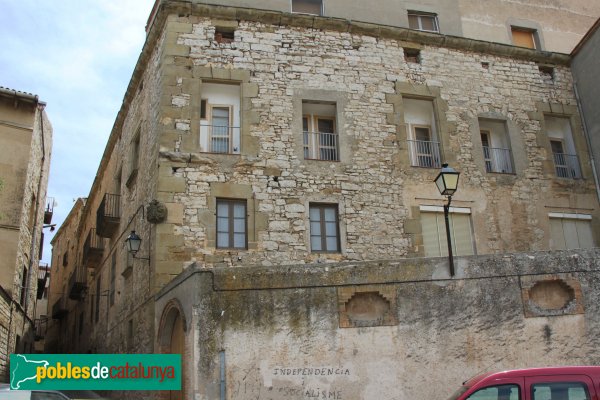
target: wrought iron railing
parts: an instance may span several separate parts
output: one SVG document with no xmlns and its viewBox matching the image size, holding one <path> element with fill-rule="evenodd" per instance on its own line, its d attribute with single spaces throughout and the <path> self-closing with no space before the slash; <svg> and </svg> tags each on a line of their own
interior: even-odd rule
<svg viewBox="0 0 600 400">
<path fill-rule="evenodd" d="M 35 319 L 34 323 L 35 335 L 35 340 L 37 341 L 43 339 L 44 339 L 47 329 L 48 320 L 47 317 L 45 317 L 41 318 Z"/>
<path fill-rule="evenodd" d="M 83 299 L 87 291 L 86 272 L 83 267 L 76 267 L 72 273 L 69 279 L 69 298 L 78 301 Z"/>
<path fill-rule="evenodd" d="M 201 124 L 201 135 L 206 135 L 208 142 L 204 151 L 213 153 L 236 154 L 240 152 L 239 145 L 235 145 L 235 137 L 239 138 L 240 127 L 224 125 L 215 125 Z"/>
<path fill-rule="evenodd" d="M 96 226 L 97 234 L 103 237 L 110 237 L 114 231 L 118 226 L 121 214 L 120 199 L 120 195 L 106 193 L 97 211 Z"/>
<path fill-rule="evenodd" d="M 560 153 L 553 153 L 554 157 L 554 162 L 557 176 L 562 178 L 577 179 L 581 179 L 581 172 L 577 155 Z"/>
<path fill-rule="evenodd" d="M 440 146 L 439 142 L 431 141 L 408 140 L 408 145 L 411 163 L 412 166 L 431 168 L 441 168 Z"/>
<path fill-rule="evenodd" d="M 338 134 L 329 132 L 314 132 L 304 131 L 303 134 L 304 156 L 305 159 L 309 159 L 331 161 L 339 161 L 339 151 Z"/>
<path fill-rule="evenodd" d="M 104 247 L 104 240 L 102 237 L 98 236 L 95 228 L 91 228 L 89 232 L 84 243 L 83 250 L 83 264 L 94 264 L 99 262 L 102 256 Z M 91 265 L 89 266 L 93 267 L 96 265 Z"/>
<path fill-rule="evenodd" d="M 491 173 L 501 173 L 512 174 L 514 170 L 512 162 L 511 150 L 506 148 L 495 148 L 491 147 L 483 146 L 483 152 L 486 170 L 486 172 Z"/>
<path fill-rule="evenodd" d="M 61 297 L 53 304 L 52 309 L 52 318 L 55 319 L 61 319 L 68 314 L 68 310 L 66 306 L 66 302 L 63 296 L 61 294 Z"/>
</svg>

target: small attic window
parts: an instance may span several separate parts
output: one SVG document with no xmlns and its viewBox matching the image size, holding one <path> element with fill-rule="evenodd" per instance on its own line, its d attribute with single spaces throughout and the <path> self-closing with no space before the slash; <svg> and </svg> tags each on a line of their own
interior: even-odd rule
<svg viewBox="0 0 600 400">
<path fill-rule="evenodd" d="M 404 48 L 404 52 L 405 60 L 408 63 L 415 63 L 419 64 L 421 61 L 421 53 L 420 49 L 406 48 Z"/>
<path fill-rule="evenodd" d="M 550 66 L 540 65 L 538 67 L 541 75 L 543 78 L 553 80 L 554 78 L 554 68 Z"/>
<path fill-rule="evenodd" d="M 234 40 L 235 28 L 216 27 L 215 34 L 215 41 L 218 43 L 226 44 L 228 43 L 232 43 Z"/>
</svg>

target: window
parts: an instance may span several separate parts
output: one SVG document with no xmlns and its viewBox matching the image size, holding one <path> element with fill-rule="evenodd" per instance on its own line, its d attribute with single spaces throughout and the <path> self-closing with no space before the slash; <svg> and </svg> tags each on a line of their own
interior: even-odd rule
<svg viewBox="0 0 600 400">
<path fill-rule="evenodd" d="M 139 164 L 140 139 L 140 136 L 141 128 L 138 128 L 131 143 L 131 148 L 130 171 L 137 171 Z"/>
<path fill-rule="evenodd" d="M 515 384 L 508 384 L 506 385 L 502 385 L 494 386 L 483 388 L 475 392 L 468 397 L 469 400 L 520 400 L 519 390 L 519 386 Z"/>
<path fill-rule="evenodd" d="M 549 213 L 551 237 L 550 248 L 554 250 L 574 249 L 583 248 L 590 248 L 595 247 L 593 237 L 591 225 L 591 215 L 581 214 L 557 213 Z"/>
<path fill-rule="evenodd" d="M 292 13 L 301 13 L 317 15 L 323 15 L 323 0 L 291 0 L 292 4 Z"/>
<path fill-rule="evenodd" d="M 409 28 L 424 31 L 435 32 L 439 32 L 439 28 L 437 19 L 437 15 L 433 13 L 428 13 L 416 11 L 408 11 Z"/>
<path fill-rule="evenodd" d="M 247 223 L 246 200 L 221 199 L 217 199 L 217 233 L 216 248 L 247 249 Z"/>
<path fill-rule="evenodd" d="M 562 178 L 577 179 L 581 178 L 581 172 L 578 157 L 576 153 L 569 118 L 552 116 L 545 116 L 544 119 L 546 133 L 550 140 L 550 145 L 552 152 L 556 175 Z"/>
<path fill-rule="evenodd" d="M 582 382 L 553 382 L 549 383 L 536 383 L 531 385 L 532 395 L 532 400 L 590 400 L 587 385 Z"/>
<path fill-rule="evenodd" d="M 200 145 L 201 151 L 205 152 L 227 154 L 239 154 L 241 141 L 240 136 L 240 84 L 203 83 L 201 87 L 201 91 L 203 98 L 200 105 Z"/>
<path fill-rule="evenodd" d="M 216 27 L 215 34 L 215 40 L 217 43 L 228 44 L 226 43 L 231 43 L 234 41 L 235 31 L 233 28 L 221 27 Z"/>
<path fill-rule="evenodd" d="M 406 62 L 409 63 L 418 64 L 421 62 L 421 58 L 420 49 L 406 48 L 404 48 L 404 57 Z"/>
<path fill-rule="evenodd" d="M 303 116 L 302 120 L 303 130 L 304 159 L 308 159 L 332 161 L 339 161 L 339 140 L 336 125 L 336 103 L 303 101 L 302 106 Z"/>
<path fill-rule="evenodd" d="M 408 147 L 412 167 L 441 168 L 440 144 L 437 138 L 436 120 L 434 110 L 433 101 L 417 99 L 403 98 L 404 108 L 404 115 L 408 133 Z"/>
<path fill-rule="evenodd" d="M 424 251 L 426 257 L 448 256 L 447 238 L 443 208 L 436 206 L 421 206 L 421 221 Z M 451 207 L 449 217 L 450 231 L 454 255 L 474 255 L 474 247 L 470 215 L 470 209 L 466 208 L 455 208 Z"/>
<path fill-rule="evenodd" d="M 512 41 L 515 46 L 524 47 L 532 49 L 536 49 L 538 46 L 536 45 L 537 41 L 537 31 L 530 29 L 512 26 L 511 27 Z"/>
<path fill-rule="evenodd" d="M 69 266 L 68 265 L 68 249 L 64 252 L 62 263 L 63 267 Z M 68 243 L 67 246 L 68 248 Z"/>
<path fill-rule="evenodd" d="M 514 173 L 513 163 L 508 134 L 505 121 L 500 121 L 484 119 L 480 119 L 479 122 L 483 156 L 485 165 L 486 172 L 491 173 L 505 173 L 509 174 Z"/>
<path fill-rule="evenodd" d="M 309 210 L 310 226 L 310 246 L 312 252 L 328 252 L 333 253 L 340 252 L 340 236 L 339 231 L 338 208 L 336 204 L 310 204 Z"/>
</svg>

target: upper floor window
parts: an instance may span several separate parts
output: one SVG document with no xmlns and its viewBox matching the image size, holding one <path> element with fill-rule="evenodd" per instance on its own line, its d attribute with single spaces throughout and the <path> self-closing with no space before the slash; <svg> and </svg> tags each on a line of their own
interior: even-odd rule
<svg viewBox="0 0 600 400">
<path fill-rule="evenodd" d="M 505 122 L 485 119 L 480 119 L 479 122 L 481 140 L 486 172 L 491 173 L 514 173 L 514 170 L 509 138 Z"/>
<path fill-rule="evenodd" d="M 323 15 L 323 0 L 291 0 L 292 6 L 292 13 L 301 13 L 317 15 Z"/>
<path fill-rule="evenodd" d="M 511 26 L 512 42 L 515 46 L 524 47 L 532 49 L 538 48 L 537 31 L 533 29 Z"/>
<path fill-rule="evenodd" d="M 559 177 L 564 178 L 577 179 L 581 178 L 581 170 L 573 139 L 570 122 L 569 118 L 550 116 L 544 116 L 545 126 L 545 130 L 550 142 L 556 174 Z"/>
<path fill-rule="evenodd" d="M 302 113 L 304 158 L 308 159 L 334 161 L 339 161 L 339 139 L 336 127 L 336 104 L 325 102 L 314 102 L 304 101 L 302 104 Z"/>
<path fill-rule="evenodd" d="M 433 32 L 439 32 L 439 28 L 438 24 L 437 15 L 433 13 L 429 13 L 416 11 L 408 11 L 409 28 L 419 30 Z"/>
<path fill-rule="evenodd" d="M 200 145 L 201 151 L 205 152 L 231 154 L 239 154 L 241 141 L 240 134 L 240 85 L 234 84 L 208 83 L 203 83 L 201 87 L 200 132 Z"/>
<path fill-rule="evenodd" d="M 310 230 L 310 247 L 312 252 L 340 252 L 340 236 L 339 229 L 338 208 L 336 204 L 327 204 L 311 203 L 309 208 Z"/>
<path fill-rule="evenodd" d="M 441 164 L 440 145 L 437 133 L 437 127 L 434 109 L 433 101 L 429 100 L 403 98 L 404 110 L 404 117 L 408 133 L 408 147 L 412 166 L 431 168 L 440 168 Z"/>
<path fill-rule="evenodd" d="M 447 240 L 444 215 L 442 207 L 432 206 L 421 206 L 421 222 L 424 252 L 426 257 L 433 257 L 448 256 L 448 251 Z M 474 255 L 474 250 L 470 213 L 470 209 L 466 208 L 457 208 L 451 207 L 449 217 L 449 221 L 453 251 L 454 255 Z"/>
<path fill-rule="evenodd" d="M 243 249 L 247 249 L 247 215 L 246 208 L 247 204 L 246 200 L 228 199 L 217 199 L 217 231 L 216 248 Z"/>
<path fill-rule="evenodd" d="M 593 237 L 591 223 L 592 215 L 582 214 L 554 213 L 549 213 L 551 237 L 550 248 L 554 250 L 559 250 L 585 248 L 590 248 L 595 247 Z"/>
</svg>

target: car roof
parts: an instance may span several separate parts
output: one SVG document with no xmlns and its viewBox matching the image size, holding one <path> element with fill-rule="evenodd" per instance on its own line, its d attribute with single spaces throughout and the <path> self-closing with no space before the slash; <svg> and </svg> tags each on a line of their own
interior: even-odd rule
<svg viewBox="0 0 600 400">
<path fill-rule="evenodd" d="M 600 366 L 559 366 L 555 367 L 546 367 L 509 370 L 497 372 L 490 372 L 478 375 L 465 382 L 464 385 L 470 387 L 475 385 L 483 381 L 492 381 L 497 379 L 522 377 L 546 375 L 579 375 L 600 376 Z"/>
</svg>

